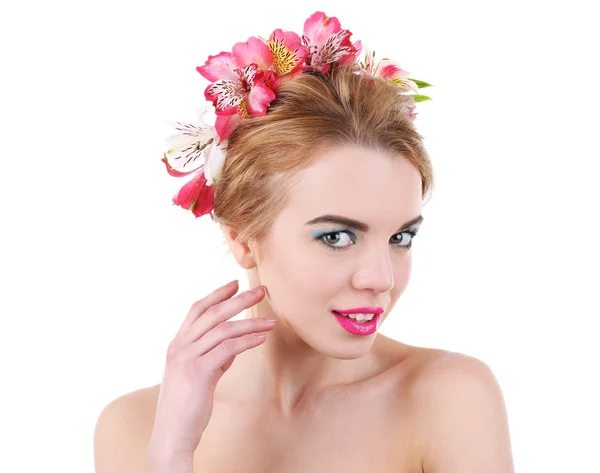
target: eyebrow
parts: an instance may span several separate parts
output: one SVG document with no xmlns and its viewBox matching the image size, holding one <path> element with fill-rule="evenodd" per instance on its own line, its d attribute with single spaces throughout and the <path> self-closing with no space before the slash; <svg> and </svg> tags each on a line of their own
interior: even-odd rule
<svg viewBox="0 0 600 473">
<path fill-rule="evenodd" d="M 314 225 L 322 223 L 329 223 L 340 224 L 346 226 L 351 227 L 360 231 L 367 232 L 369 229 L 369 225 L 365 223 L 346 217 L 335 215 L 327 214 L 315 218 L 305 223 L 305 225 Z M 421 223 L 424 219 L 422 215 L 420 215 L 412 219 L 402 225 L 397 232 L 401 232 L 416 224 Z"/>
</svg>

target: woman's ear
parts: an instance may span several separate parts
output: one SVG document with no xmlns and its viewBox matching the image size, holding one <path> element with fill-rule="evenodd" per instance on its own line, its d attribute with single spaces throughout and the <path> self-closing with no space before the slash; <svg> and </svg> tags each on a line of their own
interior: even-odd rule
<svg viewBox="0 0 600 473">
<path fill-rule="evenodd" d="M 235 240 L 238 236 L 237 232 L 230 227 L 223 225 L 223 231 L 230 250 L 238 264 L 243 268 L 248 270 L 257 266 L 255 249 L 254 250 L 252 245 L 244 241 L 239 242 Z"/>
</svg>

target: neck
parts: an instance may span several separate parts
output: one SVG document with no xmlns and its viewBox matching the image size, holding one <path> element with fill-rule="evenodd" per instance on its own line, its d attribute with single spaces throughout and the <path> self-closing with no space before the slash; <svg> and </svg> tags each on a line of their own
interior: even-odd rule
<svg viewBox="0 0 600 473">
<path fill-rule="evenodd" d="M 267 299 L 268 289 L 267 294 L 262 301 L 245 312 L 244 318 L 271 317 L 278 319 L 277 325 L 269 331 L 265 342 L 238 355 L 225 376 L 232 382 L 232 391 L 263 405 L 267 405 L 283 417 L 291 417 L 297 412 L 301 412 L 305 405 L 325 394 L 367 378 L 378 369 L 373 343 L 370 351 L 364 352 L 364 344 L 361 352 L 351 353 L 352 342 L 339 353 L 323 353 L 306 343 L 287 321 L 274 312 Z M 261 284 L 256 275 L 251 273 L 250 285 L 251 289 Z"/>
</svg>

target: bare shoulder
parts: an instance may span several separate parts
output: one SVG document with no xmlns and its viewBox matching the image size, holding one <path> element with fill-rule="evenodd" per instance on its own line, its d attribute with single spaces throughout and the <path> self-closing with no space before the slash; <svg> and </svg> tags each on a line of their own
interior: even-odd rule
<svg viewBox="0 0 600 473">
<path fill-rule="evenodd" d="M 423 365 L 412 387 L 420 418 L 426 432 L 426 443 L 422 455 L 422 468 L 424 473 L 448 473 L 458 471 L 466 473 L 485 471 L 489 473 L 513 473 L 514 469 L 505 402 L 500 386 L 491 368 L 484 362 L 474 357 L 460 353 L 440 350 L 436 350 Z"/>
<path fill-rule="evenodd" d="M 383 365 L 387 368 L 392 369 L 385 369 L 386 374 L 389 374 L 396 384 L 403 390 L 408 389 L 422 376 L 428 366 L 432 364 L 435 360 L 442 358 L 450 352 L 445 350 L 433 348 L 416 346 L 407 344 L 378 333 L 378 338 L 380 358 L 384 360 Z"/>
<path fill-rule="evenodd" d="M 120 396 L 113 400 L 103 408 L 96 423 L 94 434 L 94 461 L 96 473 L 112 473 L 120 471 L 127 471 L 133 473 L 147 471 L 147 449 L 154 422 L 159 385 L 137 390 Z"/>
</svg>

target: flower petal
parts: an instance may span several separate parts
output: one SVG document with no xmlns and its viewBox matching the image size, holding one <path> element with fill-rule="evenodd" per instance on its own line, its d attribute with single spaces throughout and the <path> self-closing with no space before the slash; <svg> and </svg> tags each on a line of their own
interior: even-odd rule
<svg viewBox="0 0 600 473">
<path fill-rule="evenodd" d="M 175 169 L 169 164 L 168 159 L 165 152 L 163 159 L 161 161 L 165 163 L 167 171 L 171 176 L 178 177 L 182 177 L 190 174 L 196 171 L 198 169 L 193 169 L 189 171 L 185 172 L 182 172 Z"/>
<path fill-rule="evenodd" d="M 390 79 L 395 78 L 402 79 L 406 78 L 411 74 L 408 72 L 403 70 L 397 65 L 387 59 L 382 59 L 377 66 L 375 76 L 381 77 L 386 79 Z"/>
<path fill-rule="evenodd" d="M 210 56 L 203 66 L 196 67 L 196 70 L 205 78 L 212 82 L 219 80 L 238 80 L 238 74 L 234 71 L 240 67 L 235 56 L 231 53 L 227 52 L 222 52 L 217 55 Z"/>
<path fill-rule="evenodd" d="M 310 65 L 317 66 L 334 63 L 344 59 L 347 56 L 355 57 L 356 49 L 349 39 L 352 33 L 348 30 L 340 30 L 340 31 L 328 37 L 326 41 L 317 45 L 315 50 L 310 56 Z"/>
<path fill-rule="evenodd" d="M 305 21 L 303 30 L 304 34 L 310 41 L 310 45 L 321 45 L 332 35 L 339 32 L 341 29 L 340 23 L 336 17 L 327 17 L 324 12 L 317 11 Z"/>
<path fill-rule="evenodd" d="M 362 52 L 362 41 L 360 40 L 358 40 L 354 42 L 353 45 L 356 50 L 356 52 L 355 59 L 359 58 L 358 57 Z"/>
<path fill-rule="evenodd" d="M 404 79 L 403 82 L 412 90 L 416 92 L 420 91 L 419 90 L 419 88 L 418 84 L 413 81 L 409 79 Z"/>
<path fill-rule="evenodd" d="M 306 56 L 308 52 L 308 48 L 301 45 L 301 39 L 295 32 L 285 32 L 280 29 L 275 29 L 271 35 L 267 45 L 272 53 L 273 59 L 272 70 L 279 75 L 284 75 L 298 70 L 304 62 Z"/>
<path fill-rule="evenodd" d="M 220 145 L 214 145 L 211 149 L 206 158 L 204 169 L 204 174 L 207 181 L 207 185 L 213 185 L 214 183 L 220 176 L 226 155 L 224 147 Z"/>
<path fill-rule="evenodd" d="M 394 85 L 397 86 L 404 90 L 409 91 L 414 91 L 416 94 L 418 91 L 418 85 L 410 79 L 405 79 L 393 78 L 389 81 Z"/>
<path fill-rule="evenodd" d="M 403 70 L 397 65 L 386 59 L 382 59 L 375 68 L 375 77 L 380 77 L 389 80 L 390 83 L 405 90 L 410 91 L 418 92 L 418 85 L 409 79 L 410 72 Z"/>
<path fill-rule="evenodd" d="M 217 133 L 219 137 L 219 144 L 226 140 L 229 136 L 242 121 L 242 118 L 236 113 L 232 115 L 218 115 L 216 119 L 215 126 Z"/>
<path fill-rule="evenodd" d="M 330 64 L 326 64 L 324 65 L 303 65 L 302 68 L 303 72 L 306 71 L 315 70 L 320 72 L 323 74 L 327 74 L 331 66 Z"/>
<path fill-rule="evenodd" d="M 255 76 L 255 79 L 262 82 L 266 86 L 272 90 L 275 91 L 283 78 L 280 78 L 274 71 L 269 70 L 267 71 L 261 72 Z M 298 72 L 300 73 L 303 71 L 299 70 Z M 295 74 L 290 74 L 293 75 Z"/>
<path fill-rule="evenodd" d="M 210 101 L 212 101 L 216 109 L 215 113 L 220 114 L 220 113 L 228 115 L 233 113 L 237 110 L 237 106 L 243 101 L 247 94 L 247 92 L 239 80 L 239 75 L 237 81 L 225 80 L 218 80 L 206 88 L 205 93 L 205 98 Z"/>
<path fill-rule="evenodd" d="M 240 68 L 252 64 L 256 64 L 259 70 L 266 70 L 270 68 L 273 62 L 273 55 L 263 40 L 255 37 L 251 37 L 245 42 L 236 43 L 232 49 L 234 55 L 238 63 Z"/>
<path fill-rule="evenodd" d="M 214 186 L 204 186 L 201 190 L 196 201 L 191 205 L 190 210 L 192 211 L 196 218 L 211 213 L 214 208 Z"/>
<path fill-rule="evenodd" d="M 214 107 L 209 107 L 208 104 L 204 104 L 197 108 L 196 113 L 198 120 L 201 124 L 209 126 L 214 127 L 215 118 L 216 118 Z"/>
<path fill-rule="evenodd" d="M 257 64 L 253 63 L 245 66 L 238 71 L 241 84 L 246 89 L 252 86 L 254 82 L 254 79 L 257 73 L 258 69 Z"/>
<path fill-rule="evenodd" d="M 180 175 L 185 175 L 197 169 L 202 163 L 199 158 L 204 158 L 208 148 L 217 138 L 216 129 L 211 126 L 177 122 L 173 125 L 179 133 L 172 135 L 165 140 L 167 150 L 164 154 L 165 159 L 167 159 L 167 171 L 172 175 L 179 173 L 185 173 Z"/>
<path fill-rule="evenodd" d="M 210 213 L 214 206 L 214 186 L 207 186 L 203 170 L 201 169 L 196 176 L 183 186 L 180 190 L 173 198 L 173 204 L 180 206 L 185 209 L 191 210 L 196 217 Z"/>
<path fill-rule="evenodd" d="M 246 107 L 251 116 L 262 116 L 266 114 L 268 106 L 276 97 L 274 92 L 263 83 L 260 81 L 255 81 L 254 84 L 249 93 L 246 102 Z"/>
</svg>

